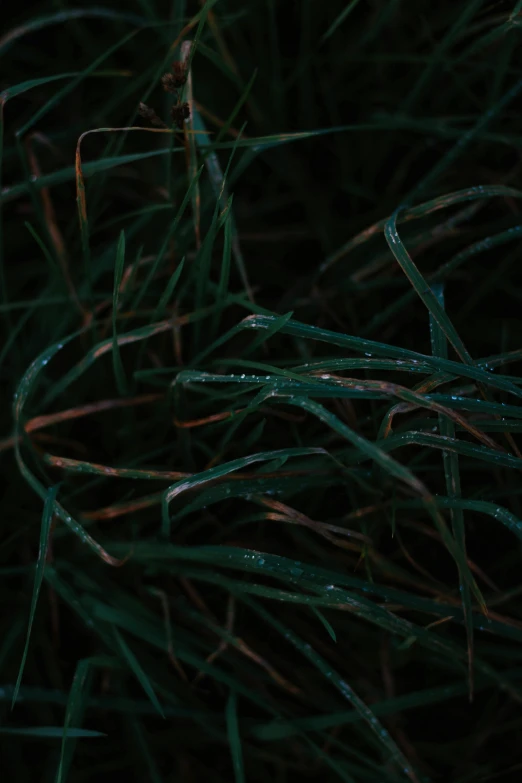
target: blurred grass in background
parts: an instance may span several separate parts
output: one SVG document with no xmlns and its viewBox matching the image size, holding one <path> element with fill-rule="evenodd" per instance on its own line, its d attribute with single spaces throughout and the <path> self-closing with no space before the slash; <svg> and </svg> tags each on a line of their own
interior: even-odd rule
<svg viewBox="0 0 522 783">
<path fill-rule="evenodd" d="M 25 8 L 8 3 L 0 36 L 1 182 L 1 432 L 2 532 L 0 548 L 0 764 L 6 781 L 191 781 L 339 781 L 354 783 L 515 781 L 522 772 L 520 554 L 522 523 L 519 436 L 522 426 L 520 112 L 522 2 L 398 0 L 248 0 L 137 0 L 84 6 L 50 0 Z M 176 96 L 161 89 L 161 76 L 186 57 L 189 79 Z M 171 111 L 176 101 L 189 103 L 192 114 L 182 130 L 172 130 Z"/>
</svg>

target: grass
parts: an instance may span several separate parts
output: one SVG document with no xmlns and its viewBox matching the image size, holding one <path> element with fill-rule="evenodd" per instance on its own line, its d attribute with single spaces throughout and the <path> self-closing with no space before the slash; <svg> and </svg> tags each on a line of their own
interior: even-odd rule
<svg viewBox="0 0 522 783">
<path fill-rule="evenodd" d="M 357 0 L 338 2 L 140 0 L 91 6 L 43 0 L 29 12 L 15 6 L 0 42 L 0 250 L 2 535 L 0 549 L 0 760 L 7 780 L 69 782 L 97 780 L 247 782 L 320 780 L 353 783 L 481 783 L 519 780 L 522 685 L 520 596 L 522 376 L 519 243 L 522 234 L 518 111 L 522 82 L 519 40 L 522 2 Z"/>
</svg>

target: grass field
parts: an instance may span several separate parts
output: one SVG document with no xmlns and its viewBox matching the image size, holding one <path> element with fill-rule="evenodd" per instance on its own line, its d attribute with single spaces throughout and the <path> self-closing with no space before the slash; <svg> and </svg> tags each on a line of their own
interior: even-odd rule
<svg viewBox="0 0 522 783">
<path fill-rule="evenodd" d="M 0 547 L 0 768 L 3 781 L 101 783 L 115 779 L 155 783 L 295 783 L 305 781 L 360 783 L 511 783 L 522 776 L 522 541 L 522 349 L 521 200 L 522 1 L 448 0 L 100 0 L 100 5 L 45 0 L 30 5 L 7 3 L 0 32 L 0 477 L 2 504 Z"/>
</svg>

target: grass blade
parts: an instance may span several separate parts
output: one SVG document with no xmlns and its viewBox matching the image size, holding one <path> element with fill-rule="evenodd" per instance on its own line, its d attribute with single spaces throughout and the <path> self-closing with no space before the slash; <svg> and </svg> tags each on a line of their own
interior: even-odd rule
<svg viewBox="0 0 522 783">
<path fill-rule="evenodd" d="M 138 660 L 119 632 L 113 627 L 112 631 L 119 650 L 123 658 L 149 698 L 151 702 L 161 717 L 165 717 L 163 710 L 150 681 L 147 675 L 141 666 Z"/>
<path fill-rule="evenodd" d="M 112 313 L 113 344 L 112 349 L 113 368 L 118 391 L 121 396 L 126 395 L 128 388 L 119 347 L 117 331 L 118 303 L 119 293 L 125 261 L 125 234 L 122 229 L 119 239 L 116 254 L 114 277 Z"/>
<path fill-rule="evenodd" d="M 469 679 L 469 697 L 471 702 L 473 698 L 473 670 L 474 638 L 470 592 L 469 586 L 471 577 L 470 569 L 464 570 L 459 566 L 460 589 L 462 600 L 468 645 Z M 461 497 L 461 485 L 458 454 L 443 450 L 443 460 L 447 495 L 454 500 Z M 461 549 L 464 561 L 467 562 L 464 517 L 462 508 L 454 508 L 451 513 L 453 531 L 456 543 Z M 446 339 L 439 325 L 430 313 L 430 332 L 433 354 L 447 358 L 447 348 Z M 439 431 L 441 436 L 455 439 L 455 426 L 453 421 L 439 414 Z M 435 286 L 433 290 L 439 304 L 443 309 L 444 305 L 444 295 L 442 286 Z"/>
<path fill-rule="evenodd" d="M 243 758 L 241 742 L 239 731 L 237 712 L 237 697 L 235 692 L 231 691 L 227 702 L 226 715 L 227 730 L 234 772 L 234 776 L 236 783 L 244 783 L 245 779 L 243 764 Z"/>
<path fill-rule="evenodd" d="M 14 706 L 18 696 L 27 657 L 31 635 L 38 599 L 42 585 L 51 529 L 52 522 L 54 514 L 56 497 L 59 489 L 59 485 L 55 485 L 48 490 L 45 501 L 40 532 L 40 541 L 38 557 L 35 570 L 35 575 L 27 630 L 26 639 L 12 701 L 12 709 Z"/>
<path fill-rule="evenodd" d="M 55 783 L 65 783 L 70 770 L 75 746 L 74 738 L 70 731 L 71 724 L 79 725 L 82 720 L 88 701 L 92 671 L 92 664 L 90 659 L 82 659 L 77 665 L 76 670 L 67 703 L 64 724 L 62 732 L 62 739 L 60 757 Z"/>
</svg>

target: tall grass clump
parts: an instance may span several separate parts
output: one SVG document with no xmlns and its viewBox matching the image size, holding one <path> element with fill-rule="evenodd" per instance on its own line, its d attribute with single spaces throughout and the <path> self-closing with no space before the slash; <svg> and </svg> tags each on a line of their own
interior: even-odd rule
<svg viewBox="0 0 522 783">
<path fill-rule="evenodd" d="M 522 770 L 521 450 L 522 391 L 520 126 L 522 2 L 366 0 L 129 0 L 102 0 L 100 5 L 44 1 L 30 5 L 7 3 L 0 40 L 0 319 L 2 532 L 0 542 L 0 767 L 5 781 L 197 783 L 331 781 L 358 783 L 519 781 Z"/>
</svg>

